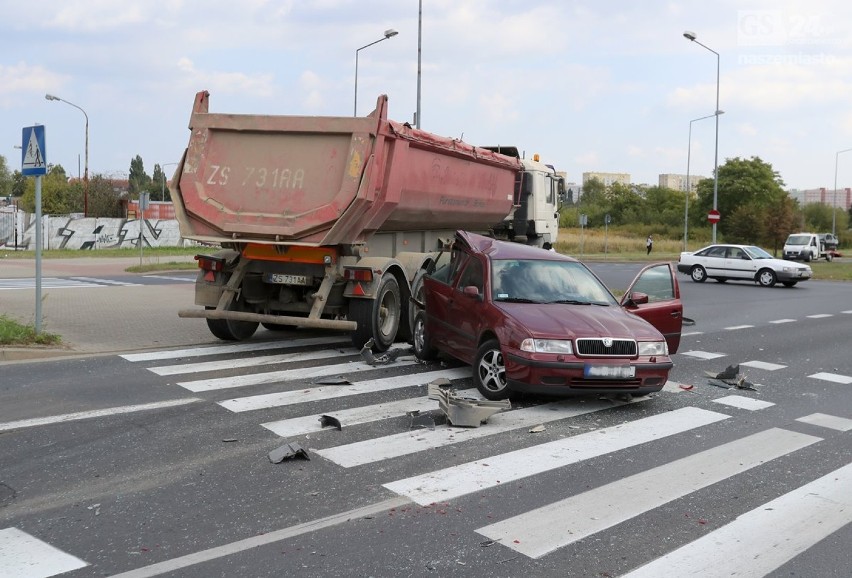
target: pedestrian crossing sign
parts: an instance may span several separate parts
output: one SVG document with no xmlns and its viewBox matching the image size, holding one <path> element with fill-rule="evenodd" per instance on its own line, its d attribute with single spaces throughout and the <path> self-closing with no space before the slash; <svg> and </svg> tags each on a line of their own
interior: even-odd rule
<svg viewBox="0 0 852 578">
<path fill-rule="evenodd" d="M 45 146 L 45 128 L 42 124 L 29 127 L 22 128 L 22 174 L 25 176 L 37 176 L 46 175 L 47 169 Z"/>
</svg>

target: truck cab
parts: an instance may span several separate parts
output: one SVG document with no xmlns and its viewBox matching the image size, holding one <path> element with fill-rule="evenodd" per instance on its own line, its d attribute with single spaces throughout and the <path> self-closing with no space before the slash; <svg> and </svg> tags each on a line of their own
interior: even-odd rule
<svg viewBox="0 0 852 578">
<path fill-rule="evenodd" d="M 830 262 L 837 254 L 836 252 L 837 244 L 832 234 L 830 239 L 823 235 L 819 235 L 815 233 L 793 233 L 788 236 L 783 248 L 783 258 L 790 260 L 801 260 L 807 262 L 824 258 Z M 826 242 L 834 239 L 834 243 Z"/>
</svg>

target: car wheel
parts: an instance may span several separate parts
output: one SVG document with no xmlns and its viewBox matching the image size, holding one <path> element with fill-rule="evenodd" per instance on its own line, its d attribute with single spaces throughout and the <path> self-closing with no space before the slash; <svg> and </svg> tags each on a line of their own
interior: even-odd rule
<svg viewBox="0 0 852 578">
<path fill-rule="evenodd" d="M 438 350 L 432 345 L 426 330 L 426 316 L 425 311 L 419 311 L 414 319 L 412 332 L 413 336 L 413 344 L 415 356 L 422 361 L 432 361 L 438 356 Z"/>
<path fill-rule="evenodd" d="M 777 279 L 774 271 L 768 269 L 764 269 L 758 272 L 758 281 L 761 286 L 766 287 L 773 287 L 775 284 Z"/>
<path fill-rule="evenodd" d="M 797 281 L 787 281 L 782 283 L 785 287 L 794 287 L 797 283 Z"/>
<path fill-rule="evenodd" d="M 478 349 L 474 365 L 474 381 L 479 391 L 486 399 L 494 401 L 505 399 L 509 397 L 508 383 L 506 377 L 505 366 L 499 342 L 495 339 L 484 342 Z"/>
<path fill-rule="evenodd" d="M 703 283 L 707 278 L 707 274 L 705 269 L 701 265 L 697 265 L 691 269 L 690 275 L 693 281 L 699 283 Z"/>
</svg>

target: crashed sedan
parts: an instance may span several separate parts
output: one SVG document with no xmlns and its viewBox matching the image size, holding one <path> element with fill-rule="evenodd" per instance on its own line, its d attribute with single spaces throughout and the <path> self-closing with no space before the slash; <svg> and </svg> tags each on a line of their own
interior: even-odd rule
<svg viewBox="0 0 852 578">
<path fill-rule="evenodd" d="M 503 400 L 516 391 L 552 395 L 616 393 L 638 396 L 662 390 L 672 367 L 671 355 L 678 349 L 682 323 L 682 305 L 676 276 L 670 263 L 649 264 L 638 275 L 619 302 L 586 265 L 573 258 L 526 245 L 458 231 L 448 262 L 423 277 L 416 293 L 423 308 L 415 316 L 413 330 L 414 350 L 419 359 L 432 360 L 441 352 L 472 365 L 475 385 L 487 400 Z"/>
</svg>

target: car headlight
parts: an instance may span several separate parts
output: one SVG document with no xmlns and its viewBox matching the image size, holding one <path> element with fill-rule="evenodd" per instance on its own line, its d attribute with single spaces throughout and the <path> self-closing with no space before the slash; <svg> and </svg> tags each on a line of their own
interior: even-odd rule
<svg viewBox="0 0 852 578">
<path fill-rule="evenodd" d="M 638 354 L 641 356 L 667 356 L 668 352 L 667 343 L 664 341 L 655 341 L 651 342 L 638 342 Z"/>
<path fill-rule="evenodd" d="M 795 267 L 789 267 L 785 266 L 784 268 L 783 266 L 783 271 L 789 273 L 795 272 L 798 269 Z"/>
<path fill-rule="evenodd" d="M 537 353 L 573 354 L 573 348 L 571 340 L 559 340 L 537 339 L 527 338 L 522 341 L 520 347 L 522 351 Z"/>
</svg>

